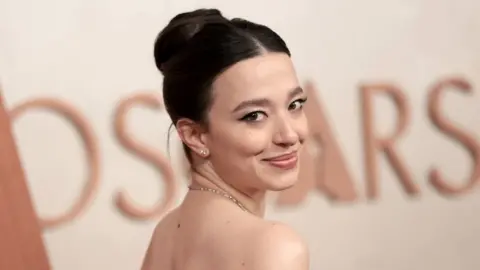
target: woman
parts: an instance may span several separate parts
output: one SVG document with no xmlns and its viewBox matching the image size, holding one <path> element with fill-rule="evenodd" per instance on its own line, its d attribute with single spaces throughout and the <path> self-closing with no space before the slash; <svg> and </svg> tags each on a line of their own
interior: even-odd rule
<svg viewBox="0 0 480 270">
<path fill-rule="evenodd" d="M 299 153 L 308 132 L 306 117 L 302 109 L 307 94 L 300 87 L 290 56 L 290 52 L 283 40 L 268 27 L 241 19 L 227 20 L 217 9 L 200 9 L 175 16 L 157 38 L 154 49 L 156 65 L 164 76 L 163 93 L 165 107 L 182 141 L 192 169 L 191 185 L 181 205 L 166 216 L 156 227 L 143 264 L 143 270 L 231 270 L 235 269 L 264 270 L 308 270 L 308 252 L 305 244 L 299 236 L 287 226 L 263 220 L 266 191 L 283 191 L 296 183 L 299 171 Z"/>
</svg>

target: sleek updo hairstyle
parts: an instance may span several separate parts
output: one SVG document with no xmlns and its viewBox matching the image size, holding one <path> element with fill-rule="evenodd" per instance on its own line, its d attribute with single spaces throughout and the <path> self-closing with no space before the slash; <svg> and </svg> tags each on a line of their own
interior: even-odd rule
<svg viewBox="0 0 480 270">
<path fill-rule="evenodd" d="M 215 79 L 225 70 L 236 63 L 262 54 L 266 52 L 277 52 L 284 53 L 290 56 L 290 52 L 282 38 L 269 28 L 240 18 L 228 19 L 224 17 L 218 9 L 198 9 L 193 11 L 176 15 L 158 35 L 154 45 L 154 54 L 156 65 L 164 76 L 163 85 L 163 96 L 165 107 L 172 121 L 172 125 L 176 125 L 179 119 L 186 118 L 204 125 L 208 128 L 207 115 L 212 102 L 211 86 Z M 184 144 L 184 149 L 189 160 L 191 161 L 190 149 Z"/>
</svg>

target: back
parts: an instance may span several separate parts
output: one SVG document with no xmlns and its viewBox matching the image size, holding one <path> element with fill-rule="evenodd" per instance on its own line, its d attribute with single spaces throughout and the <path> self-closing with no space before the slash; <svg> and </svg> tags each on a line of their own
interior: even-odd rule
<svg viewBox="0 0 480 270">
<path fill-rule="evenodd" d="M 241 269 L 248 259 L 252 235 L 268 222 L 246 213 L 221 197 L 210 199 L 207 206 L 199 208 L 198 203 L 199 198 L 186 199 L 183 204 L 166 216 L 156 227 L 141 270 L 179 270 Z M 191 197 L 202 197 L 207 194 L 196 194 Z"/>
</svg>

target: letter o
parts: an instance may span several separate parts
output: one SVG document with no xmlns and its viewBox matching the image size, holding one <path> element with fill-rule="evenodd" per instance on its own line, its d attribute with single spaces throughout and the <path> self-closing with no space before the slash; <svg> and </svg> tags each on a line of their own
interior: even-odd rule
<svg viewBox="0 0 480 270">
<path fill-rule="evenodd" d="M 98 140 L 85 117 L 77 110 L 73 106 L 54 98 L 36 98 L 17 105 L 10 111 L 10 115 L 12 122 L 22 114 L 31 109 L 45 109 L 61 116 L 72 124 L 82 139 L 88 165 L 88 173 L 87 180 L 83 188 L 79 198 L 69 210 L 65 213 L 56 217 L 43 218 L 38 217 L 42 228 L 48 228 L 55 227 L 71 221 L 79 215 L 84 209 L 88 203 L 92 201 L 99 184 L 100 164 L 100 157 L 99 153 Z"/>
</svg>

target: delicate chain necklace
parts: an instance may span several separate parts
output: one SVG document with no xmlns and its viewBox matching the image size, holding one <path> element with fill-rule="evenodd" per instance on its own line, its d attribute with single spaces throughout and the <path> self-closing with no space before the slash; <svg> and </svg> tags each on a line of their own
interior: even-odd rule
<svg viewBox="0 0 480 270">
<path fill-rule="evenodd" d="M 188 186 L 189 190 L 204 191 L 206 191 L 214 193 L 222 196 L 232 201 L 233 202 L 240 208 L 244 211 L 250 213 L 251 213 L 244 205 L 235 198 L 227 193 L 214 189 L 202 187 L 196 187 Z"/>
</svg>

